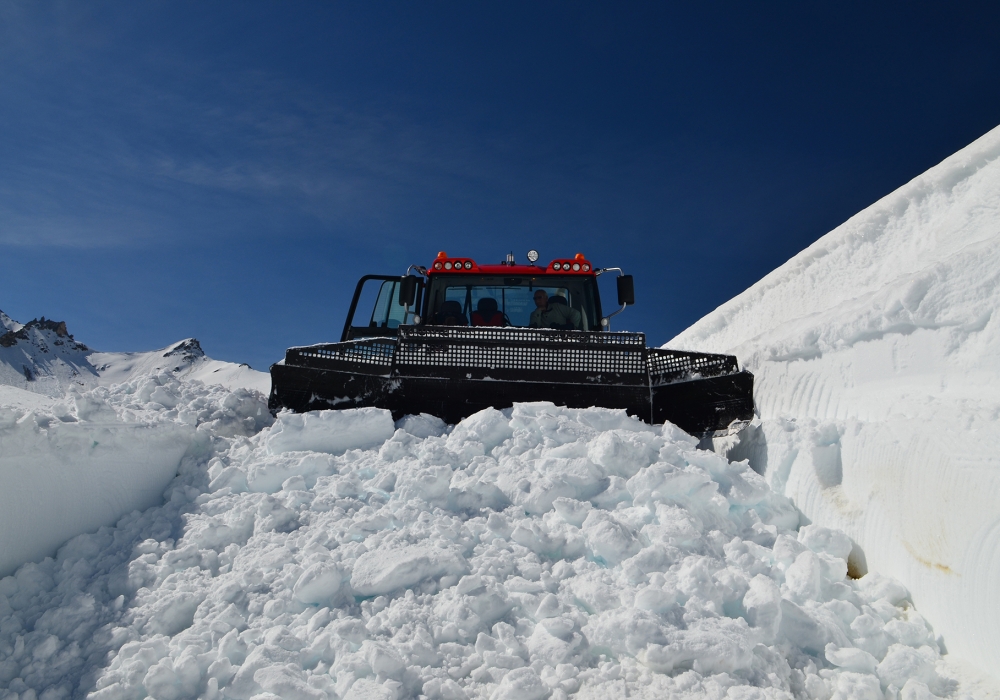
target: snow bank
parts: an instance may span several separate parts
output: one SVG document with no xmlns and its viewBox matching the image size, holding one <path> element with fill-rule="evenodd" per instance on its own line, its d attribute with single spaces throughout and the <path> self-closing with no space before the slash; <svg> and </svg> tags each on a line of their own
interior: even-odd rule
<svg viewBox="0 0 1000 700">
<path fill-rule="evenodd" d="M 21 409 L 22 414 L 30 410 L 36 410 L 49 411 L 58 401 L 52 397 L 6 385 L 0 384 L 0 407 L 15 409 Z"/>
<path fill-rule="evenodd" d="M 0 526 L 0 574 L 11 574 L 18 565 L 54 554 L 57 547 L 73 536 L 114 522 L 123 514 L 135 509 L 145 509 L 159 502 L 166 486 L 173 478 L 193 432 L 187 426 L 95 423 L 82 420 L 69 425 L 47 415 L 6 413 L 0 409 Z"/>
<path fill-rule="evenodd" d="M 667 344 L 671 347 L 735 353 L 755 375 L 760 420 L 729 453 L 732 458 L 748 458 L 774 489 L 789 496 L 814 521 L 844 530 L 860 545 L 855 563 L 895 576 L 907 585 L 919 610 L 933 619 L 951 653 L 964 657 L 1000 677 L 1000 605 L 996 596 L 1000 572 L 1000 179 L 1000 129 L 996 129 L 845 223 Z"/>
<path fill-rule="evenodd" d="M 182 458 L 192 449 L 201 449 L 218 434 L 251 433 L 270 422 L 262 396 L 245 391 L 233 393 L 196 383 L 181 383 L 164 373 L 107 389 L 72 394 L 59 401 L 4 386 L 0 398 L 0 572 L 5 576 L 23 563 L 53 555 L 57 547 L 73 536 L 115 523 L 123 514 L 161 503 L 164 490 L 177 473 Z"/>
<path fill-rule="evenodd" d="M 387 413 L 375 409 L 287 416 L 253 437 L 218 437 L 199 458 L 186 459 L 164 505 L 125 516 L 116 526 L 67 542 L 55 558 L 25 566 L 0 582 L 0 682 L 12 693 L 53 697 L 126 698 L 472 698 L 660 697 L 749 698 L 925 698 L 952 693 L 955 684 L 941 673 L 940 648 L 929 623 L 909 605 L 904 587 L 874 573 L 856 581 L 846 577 L 850 540 L 841 533 L 813 525 L 798 531 L 799 513 L 747 466 L 696 448 L 696 441 L 670 425 L 651 427 L 611 409 L 560 409 L 549 404 L 526 404 L 501 412 L 490 408 L 450 428 L 429 417 L 409 417 L 391 430 Z"/>
</svg>

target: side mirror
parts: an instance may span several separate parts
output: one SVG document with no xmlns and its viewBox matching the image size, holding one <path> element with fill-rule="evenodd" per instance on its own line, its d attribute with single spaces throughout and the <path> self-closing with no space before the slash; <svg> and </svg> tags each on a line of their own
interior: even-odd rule
<svg viewBox="0 0 1000 700">
<path fill-rule="evenodd" d="M 623 307 L 627 305 L 634 305 L 634 287 L 632 275 L 621 275 L 617 279 L 618 304 Z"/>
<path fill-rule="evenodd" d="M 399 301 L 399 305 L 408 307 L 413 306 L 415 302 L 418 280 L 417 276 L 407 275 L 400 279 Z"/>
</svg>

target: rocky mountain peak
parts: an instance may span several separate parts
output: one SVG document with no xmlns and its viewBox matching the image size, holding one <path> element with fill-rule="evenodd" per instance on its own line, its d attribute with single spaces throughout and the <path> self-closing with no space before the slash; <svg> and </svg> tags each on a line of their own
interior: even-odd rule
<svg viewBox="0 0 1000 700">
<path fill-rule="evenodd" d="M 76 342 L 73 337 L 68 331 L 66 323 L 62 321 L 55 321 L 42 317 L 38 319 L 34 319 L 23 325 L 17 324 L 4 315 L 5 319 L 12 321 L 6 333 L 0 335 L 0 347 L 11 348 L 20 341 L 28 341 L 32 339 L 33 331 L 39 331 L 43 337 L 47 335 L 49 340 L 56 345 L 67 345 L 74 350 L 83 351 L 90 350 L 84 344 Z M 42 352 L 47 352 L 43 338 L 36 339 L 36 344 L 41 343 Z"/>
<path fill-rule="evenodd" d="M 8 316 L 0 309 L 0 329 L 12 330 L 14 331 L 19 330 L 23 325 L 15 321 Z"/>
<path fill-rule="evenodd" d="M 168 348 L 163 357 L 176 357 L 189 362 L 206 356 L 198 340 L 193 338 L 189 338 L 179 342 Z"/>
</svg>

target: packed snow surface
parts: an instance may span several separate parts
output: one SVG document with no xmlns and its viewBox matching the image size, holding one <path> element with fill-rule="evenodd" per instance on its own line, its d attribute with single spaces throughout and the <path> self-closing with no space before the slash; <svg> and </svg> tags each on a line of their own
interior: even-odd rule
<svg viewBox="0 0 1000 700">
<path fill-rule="evenodd" d="M 872 572 L 857 581 L 847 577 L 850 540 L 843 533 L 816 525 L 801 527 L 796 508 L 743 462 L 731 463 L 672 426 L 649 426 L 613 409 L 565 409 L 542 403 L 481 411 L 452 427 L 425 415 L 394 422 L 379 408 L 280 416 L 265 428 L 251 409 L 255 394 L 239 395 L 235 406 L 200 385 L 163 378 L 96 394 L 119 415 L 191 427 L 202 438 L 186 455 L 162 505 L 127 515 L 114 526 L 73 538 L 51 559 L 24 565 L 0 587 L 0 698 L 231 698 L 237 699 L 458 698 L 530 699 L 575 697 L 724 698 L 924 698 L 954 694 L 956 685 L 943 674 L 937 636 L 897 582 Z"/>
<path fill-rule="evenodd" d="M 844 223 L 747 290 L 669 342 L 669 347 L 733 353 L 755 374 L 755 396 L 761 419 L 728 449 L 730 457 L 749 460 L 776 491 L 790 496 L 811 520 L 845 530 L 861 547 L 858 563 L 900 579 L 908 587 L 918 608 L 933 620 L 950 652 L 1000 677 L 1000 312 L 1000 127 Z"/>
</svg>

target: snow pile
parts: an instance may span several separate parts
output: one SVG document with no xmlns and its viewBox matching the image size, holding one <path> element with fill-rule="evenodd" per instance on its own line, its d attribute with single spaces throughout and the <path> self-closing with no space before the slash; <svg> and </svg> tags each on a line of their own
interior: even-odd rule
<svg viewBox="0 0 1000 700">
<path fill-rule="evenodd" d="M 22 563 L 51 555 L 70 537 L 112 524 L 125 513 L 161 503 L 164 490 L 172 481 L 184 456 L 203 452 L 221 436 L 254 434 L 271 421 L 263 395 L 245 390 L 233 392 L 195 382 L 178 382 L 171 374 L 163 373 L 112 387 L 68 394 L 63 400 L 44 400 L 39 396 L 8 387 L 0 387 L 0 541 L 0 574 L 9 574 Z"/>
<path fill-rule="evenodd" d="M 230 389 L 249 388 L 267 394 L 270 389 L 270 378 L 267 373 L 254 370 L 247 365 L 220 361 L 207 357 L 196 339 L 189 338 L 157 351 L 133 353 L 116 353 L 98 352 L 77 341 L 69 334 L 65 323 L 42 319 L 19 325 L 0 310 L 0 322 L 4 330 L 0 334 L 0 384 L 60 398 L 67 390 L 83 390 L 99 386 L 109 386 L 168 371 L 176 378 L 202 381 L 208 384 L 219 384 Z"/>
<path fill-rule="evenodd" d="M 54 559 L 26 565 L 0 585 L 0 697 L 181 698 L 461 698 L 528 699 L 576 697 L 925 698 L 954 692 L 954 684 L 940 674 L 939 645 L 928 623 L 908 604 L 903 587 L 874 573 L 856 581 L 846 577 L 850 540 L 840 532 L 813 525 L 797 531 L 799 513 L 747 466 L 696 448 L 696 441 L 670 425 L 651 427 L 611 409 L 560 409 L 549 404 L 525 404 L 503 411 L 487 409 L 450 428 L 425 415 L 393 423 L 385 411 L 370 409 L 282 416 L 254 437 L 218 437 L 184 462 L 164 504 L 67 543 Z M 142 404 L 135 389 L 121 393 L 123 410 L 144 409 Z M 191 403 L 178 396 L 171 419 L 183 424 Z"/>
<path fill-rule="evenodd" d="M 996 129 L 845 223 L 667 344 L 671 347 L 734 353 L 755 375 L 760 420 L 729 453 L 732 458 L 748 458 L 776 490 L 789 496 L 814 521 L 846 531 L 860 545 L 855 562 L 894 576 L 906 583 L 917 606 L 934 621 L 951 652 L 1000 677 L 1000 605 L 996 596 L 1000 570 L 1000 231 L 1000 129 Z"/>
</svg>

